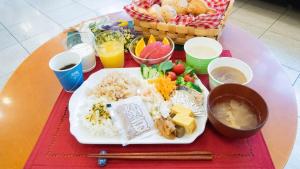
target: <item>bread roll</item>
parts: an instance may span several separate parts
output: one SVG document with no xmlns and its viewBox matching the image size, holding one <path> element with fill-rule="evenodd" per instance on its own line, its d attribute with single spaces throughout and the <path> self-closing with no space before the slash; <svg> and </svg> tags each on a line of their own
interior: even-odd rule
<svg viewBox="0 0 300 169">
<path fill-rule="evenodd" d="M 172 7 L 176 10 L 177 14 L 183 15 L 187 14 L 188 2 L 187 0 L 161 0 L 162 7 L 163 6 L 168 5 Z"/>
<path fill-rule="evenodd" d="M 165 21 L 165 22 L 169 22 L 169 21 L 177 16 L 177 12 L 176 11 L 172 6 L 168 5 L 163 5 L 161 8 L 161 14 Z"/>
<path fill-rule="evenodd" d="M 148 10 L 149 15 L 151 15 L 153 17 L 158 19 L 159 21 L 164 22 L 165 22 L 164 18 L 161 13 L 161 7 L 157 4 L 155 4 L 151 6 Z"/>
</svg>

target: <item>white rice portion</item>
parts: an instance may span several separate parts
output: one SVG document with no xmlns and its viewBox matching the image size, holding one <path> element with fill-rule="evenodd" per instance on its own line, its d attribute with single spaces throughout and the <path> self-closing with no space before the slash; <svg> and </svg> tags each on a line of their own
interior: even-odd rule
<svg viewBox="0 0 300 169">
<path fill-rule="evenodd" d="M 89 114 L 90 114 L 90 111 L 88 110 L 92 109 L 92 106 L 97 103 L 101 103 L 105 105 L 107 102 L 107 100 L 106 99 L 102 97 L 98 98 L 94 97 L 89 97 L 79 106 L 78 113 L 78 117 L 80 124 L 90 131 L 89 132 L 96 136 L 108 136 L 110 137 L 118 135 L 118 131 L 116 127 L 114 125 L 111 119 L 107 119 L 101 121 L 103 122 L 99 125 L 99 124 L 94 125 L 84 117 Z"/>
</svg>

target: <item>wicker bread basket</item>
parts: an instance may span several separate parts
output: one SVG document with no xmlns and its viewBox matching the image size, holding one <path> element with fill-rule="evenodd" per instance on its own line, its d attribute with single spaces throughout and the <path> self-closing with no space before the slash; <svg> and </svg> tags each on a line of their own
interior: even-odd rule
<svg viewBox="0 0 300 169">
<path fill-rule="evenodd" d="M 166 36 L 170 37 L 176 44 L 183 44 L 189 39 L 195 37 L 207 37 L 217 39 L 220 37 L 222 30 L 225 25 L 225 23 L 233 7 L 234 0 L 230 0 L 227 7 L 225 13 L 224 11 L 224 16 L 219 25 L 218 28 L 214 29 L 197 28 L 189 26 L 179 25 L 173 25 L 161 22 L 152 22 L 142 21 L 135 19 L 134 20 L 134 30 L 142 34 L 146 37 L 149 37 L 151 34 L 156 37 L 160 39 L 161 39 Z"/>
</svg>

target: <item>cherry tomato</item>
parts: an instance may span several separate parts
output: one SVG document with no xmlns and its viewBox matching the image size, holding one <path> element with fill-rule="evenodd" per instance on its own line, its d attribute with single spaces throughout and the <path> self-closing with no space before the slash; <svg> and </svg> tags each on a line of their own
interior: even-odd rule
<svg viewBox="0 0 300 169">
<path fill-rule="evenodd" d="M 178 75 L 182 74 L 183 72 L 184 74 L 185 69 L 184 65 L 180 63 L 176 65 L 175 65 L 172 70 L 174 72 Z"/>
<path fill-rule="evenodd" d="M 168 71 L 168 77 L 173 81 L 175 81 L 177 78 L 176 74 L 174 72 L 170 71 L 169 73 Z"/>
<path fill-rule="evenodd" d="M 188 74 L 187 73 L 184 77 L 184 79 L 186 82 L 190 82 L 194 83 L 194 78 L 192 77 Z"/>
</svg>

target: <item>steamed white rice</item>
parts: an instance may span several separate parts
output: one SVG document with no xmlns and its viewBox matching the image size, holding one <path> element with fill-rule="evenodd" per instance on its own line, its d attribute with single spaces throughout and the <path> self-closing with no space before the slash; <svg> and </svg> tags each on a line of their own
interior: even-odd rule
<svg viewBox="0 0 300 169">
<path fill-rule="evenodd" d="M 109 136 L 109 137 L 118 135 L 118 132 L 111 119 L 110 118 L 106 119 L 101 119 L 101 124 L 98 123 L 94 124 L 88 120 L 86 118 L 87 115 L 90 114 L 90 110 L 91 110 L 94 104 L 100 103 L 106 105 L 107 103 L 107 101 L 103 98 L 89 97 L 89 98 L 85 100 L 83 104 L 79 106 L 78 118 L 81 125 L 82 125 L 86 128 L 94 135 L 100 135 Z"/>
</svg>

